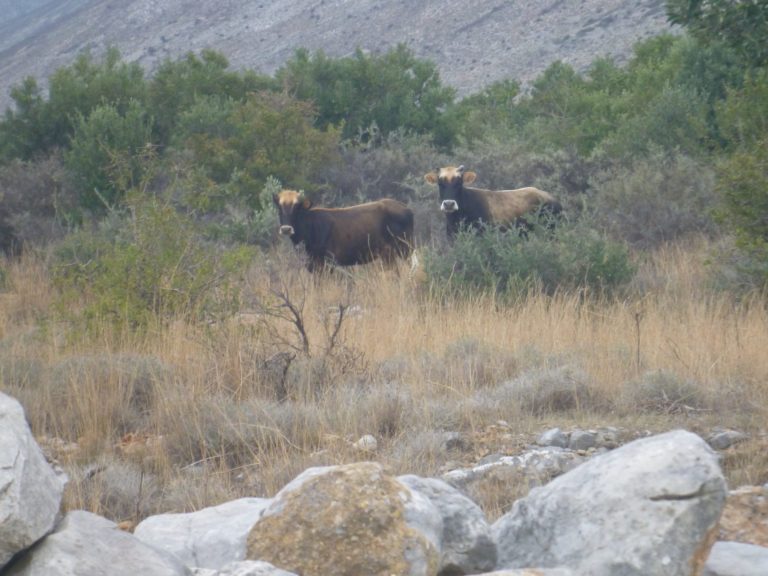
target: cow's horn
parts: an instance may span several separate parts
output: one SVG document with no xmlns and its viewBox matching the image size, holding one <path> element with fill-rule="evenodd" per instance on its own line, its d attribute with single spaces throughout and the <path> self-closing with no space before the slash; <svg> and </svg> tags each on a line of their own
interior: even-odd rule
<svg viewBox="0 0 768 576">
<path fill-rule="evenodd" d="M 457 170 L 459 173 L 463 173 L 465 169 L 465 167 L 464 165 L 460 165 L 457 169 Z"/>
</svg>

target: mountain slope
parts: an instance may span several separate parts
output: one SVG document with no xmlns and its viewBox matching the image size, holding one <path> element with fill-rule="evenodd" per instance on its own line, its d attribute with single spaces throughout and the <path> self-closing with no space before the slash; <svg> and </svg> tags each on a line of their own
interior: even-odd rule
<svg viewBox="0 0 768 576">
<path fill-rule="evenodd" d="M 9 105 L 9 88 L 29 75 L 44 79 L 59 67 L 70 64 L 79 51 L 89 48 L 97 55 L 108 45 L 116 45 L 127 60 L 138 60 L 150 73 L 159 62 L 208 47 L 224 52 L 234 68 L 251 68 L 270 74 L 300 47 L 323 50 L 330 56 L 347 56 L 358 47 L 378 53 L 404 42 L 418 56 L 436 61 L 444 81 L 465 95 L 503 77 L 528 82 L 554 60 L 563 60 L 583 71 L 595 57 L 610 55 L 619 63 L 628 57 L 634 42 L 670 29 L 665 18 L 664 0 L 449 0 L 440 1 L 396 0 L 223 0 L 214 3 L 185 0 L 32 0 L 22 9 L 8 0 L 0 0 L 0 53 L 0 107 Z"/>
</svg>

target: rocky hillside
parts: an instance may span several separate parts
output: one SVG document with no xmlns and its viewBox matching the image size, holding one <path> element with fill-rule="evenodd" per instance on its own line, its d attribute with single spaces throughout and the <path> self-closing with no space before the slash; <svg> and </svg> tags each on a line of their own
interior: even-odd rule
<svg viewBox="0 0 768 576">
<path fill-rule="evenodd" d="M 159 62 L 208 47 L 224 52 L 234 67 L 251 68 L 270 74 L 299 48 L 321 49 L 331 56 L 344 56 L 359 48 L 380 52 L 403 42 L 419 56 L 437 62 L 445 82 L 456 87 L 463 95 L 494 81 L 508 76 L 527 82 L 557 58 L 583 70 L 597 56 L 611 55 L 618 63 L 626 59 L 636 41 L 670 29 L 666 21 L 664 0 L 469 0 L 418 1 L 412 0 L 223 0 L 216 2 L 133 0 L 0 0 L 0 108 L 9 105 L 9 88 L 30 74 L 42 80 L 57 68 L 70 64 L 77 53 L 89 47 L 96 53 L 108 45 L 116 45 L 128 60 L 137 60 L 150 72 Z"/>
</svg>

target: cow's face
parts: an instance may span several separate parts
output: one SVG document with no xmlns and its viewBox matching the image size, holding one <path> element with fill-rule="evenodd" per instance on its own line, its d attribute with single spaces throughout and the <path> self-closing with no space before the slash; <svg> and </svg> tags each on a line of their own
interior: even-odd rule
<svg viewBox="0 0 768 576">
<path fill-rule="evenodd" d="M 280 225 L 279 230 L 280 235 L 289 237 L 295 235 L 296 217 L 300 211 L 311 207 L 311 202 L 304 197 L 303 193 L 293 190 L 283 190 L 272 196 L 278 211 Z"/>
<path fill-rule="evenodd" d="M 439 190 L 440 210 L 448 214 L 455 212 L 460 208 L 462 192 L 464 184 L 470 184 L 475 181 L 476 174 L 470 171 L 466 171 L 463 165 L 456 167 L 452 166 L 441 168 L 436 172 L 432 172 L 425 175 L 426 181 L 438 185 Z"/>
</svg>

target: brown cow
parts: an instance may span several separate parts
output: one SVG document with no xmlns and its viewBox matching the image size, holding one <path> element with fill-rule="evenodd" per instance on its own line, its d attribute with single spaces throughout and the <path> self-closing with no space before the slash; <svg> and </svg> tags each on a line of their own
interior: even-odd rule
<svg viewBox="0 0 768 576">
<path fill-rule="evenodd" d="M 388 264 L 393 263 L 396 257 L 408 258 L 412 251 L 414 214 L 407 206 L 395 200 L 385 199 L 345 208 L 317 208 L 300 192 L 293 190 L 283 190 L 272 197 L 279 213 L 281 235 L 289 236 L 294 245 L 303 243 L 310 258 L 309 270 L 322 269 L 328 261 L 343 266 L 368 263 L 377 258 Z"/>
<path fill-rule="evenodd" d="M 548 193 L 533 187 L 528 187 L 512 190 L 501 190 L 495 191 L 465 186 L 474 182 L 476 177 L 475 172 L 465 170 L 464 166 L 448 166 L 425 175 L 425 181 L 439 186 L 440 209 L 446 214 L 448 237 L 453 238 L 461 227 L 481 229 L 483 225 L 495 225 L 503 228 L 518 227 L 523 235 L 532 225 L 523 217 L 536 211 L 556 218 L 562 211 L 562 205 Z M 550 219 L 550 225 L 554 225 L 554 219 Z"/>
</svg>

